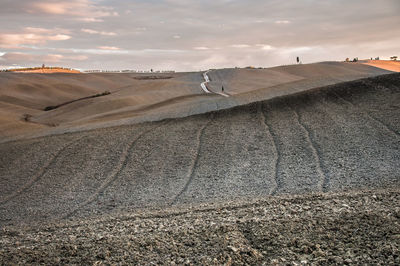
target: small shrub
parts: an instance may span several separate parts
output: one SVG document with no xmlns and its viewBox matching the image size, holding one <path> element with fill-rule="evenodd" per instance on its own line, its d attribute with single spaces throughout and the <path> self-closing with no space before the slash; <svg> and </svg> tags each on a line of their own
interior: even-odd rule
<svg viewBox="0 0 400 266">
<path fill-rule="evenodd" d="M 44 108 L 44 111 L 49 111 L 57 108 L 57 106 L 48 106 Z"/>
<path fill-rule="evenodd" d="M 28 122 L 30 122 L 32 117 L 34 117 L 32 115 L 28 114 L 23 114 L 23 118 L 22 116 L 23 121 Z"/>
</svg>

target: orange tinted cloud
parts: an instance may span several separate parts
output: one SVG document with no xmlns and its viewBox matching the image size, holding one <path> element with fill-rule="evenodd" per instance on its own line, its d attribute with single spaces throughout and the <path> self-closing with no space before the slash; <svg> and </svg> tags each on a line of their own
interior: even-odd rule
<svg viewBox="0 0 400 266">
<path fill-rule="evenodd" d="M 113 36 L 117 35 L 116 33 L 112 32 L 99 31 L 90 29 L 81 29 L 81 31 L 86 33 L 93 34 L 97 34 L 107 36 Z"/>
<path fill-rule="evenodd" d="M 52 29 L 38 28 L 26 27 L 23 33 L 10 33 L 0 34 L 0 48 L 21 48 L 22 45 L 29 45 L 44 44 L 48 41 L 62 41 L 67 40 L 72 37 L 66 34 L 65 34 L 59 29 Z"/>
<path fill-rule="evenodd" d="M 118 16 L 119 14 L 109 7 L 98 5 L 94 1 L 88 0 L 80 0 L 58 1 L 57 2 L 45 0 L 46 1 L 39 1 L 35 3 L 31 3 L 28 8 L 28 12 L 33 13 L 42 13 L 54 15 L 64 15 L 76 17 L 81 17 L 77 19 L 88 22 L 100 22 L 102 21 L 101 17 Z"/>
<path fill-rule="evenodd" d="M 120 50 L 120 48 L 112 46 L 100 46 L 97 48 L 104 50 Z"/>
<path fill-rule="evenodd" d="M 0 56 L 0 60 L 3 61 L 21 64 L 28 64 L 34 62 L 58 63 L 60 63 L 66 60 L 81 61 L 88 59 L 88 57 L 84 55 L 72 55 L 50 54 L 32 54 L 17 52 L 9 52 L 11 53 L 6 53 Z"/>
</svg>

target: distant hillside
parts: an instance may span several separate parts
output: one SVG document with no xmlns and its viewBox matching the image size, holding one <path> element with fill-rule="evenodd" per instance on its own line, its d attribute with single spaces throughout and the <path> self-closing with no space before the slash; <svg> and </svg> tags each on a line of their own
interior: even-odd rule
<svg viewBox="0 0 400 266">
<path fill-rule="evenodd" d="M 134 123 L 186 116 L 232 107 L 314 88 L 362 78 L 391 73 L 391 72 L 359 63 L 321 62 L 321 63 L 284 66 L 266 69 L 226 69 L 214 70 L 209 73 L 210 80 L 209 89 L 216 92 L 220 91 L 222 84 L 231 97 L 227 98 L 214 94 L 205 94 L 199 86 L 204 80 L 201 72 L 181 73 L 88 73 L 83 75 L 61 73 L 45 74 L 27 72 L 23 73 L 9 72 L 0 72 L 0 142 L 8 138 L 13 138 L 28 134 L 51 134 L 50 131 L 69 130 L 73 127 L 100 127 Z M 104 93 L 109 90 L 110 96 L 92 98 L 91 96 Z M 43 111 L 46 107 L 64 105 L 49 112 Z M 31 118 L 28 124 L 25 119 L 27 114 Z"/>
<path fill-rule="evenodd" d="M 81 73 L 80 71 L 68 68 L 56 67 L 35 67 L 31 68 L 27 68 L 9 69 L 4 72 L 13 72 L 32 73 Z"/>
<path fill-rule="evenodd" d="M 395 72 L 400 72 L 400 61 L 396 61 L 390 60 L 392 61 L 384 60 L 367 60 L 364 64 L 387 70 Z"/>
</svg>

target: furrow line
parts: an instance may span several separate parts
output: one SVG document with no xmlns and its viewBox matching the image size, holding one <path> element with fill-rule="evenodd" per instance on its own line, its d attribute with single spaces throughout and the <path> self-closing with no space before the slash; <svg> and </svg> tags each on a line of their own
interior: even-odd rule
<svg viewBox="0 0 400 266">
<path fill-rule="evenodd" d="M 175 197 L 171 202 L 170 205 L 172 205 L 176 204 L 180 197 L 185 193 L 192 182 L 194 174 L 194 172 L 198 165 L 199 160 L 199 156 L 202 144 L 202 137 L 204 133 L 205 129 L 213 119 L 215 114 L 211 114 L 211 116 L 209 120 L 198 130 L 196 139 L 197 147 L 195 155 L 193 160 L 188 171 L 187 179 L 188 179 L 184 187 L 183 188 Z"/>
<path fill-rule="evenodd" d="M 378 123 L 390 133 L 396 135 L 394 136 L 399 137 L 400 135 L 400 133 L 398 132 L 394 129 L 387 125 L 379 119 L 376 118 L 368 113 L 366 110 L 355 105 L 351 102 L 345 99 L 339 95 L 335 92 L 332 93 L 339 99 L 348 105 L 353 107 L 353 108 L 358 110 L 370 119 Z"/>
<path fill-rule="evenodd" d="M 160 125 L 152 127 L 149 129 L 143 131 L 132 140 L 125 148 L 122 153 L 120 157 L 117 165 L 116 165 L 111 173 L 102 183 L 95 191 L 92 195 L 87 198 L 84 202 L 74 209 L 61 217 L 60 219 L 66 219 L 74 215 L 78 211 L 87 205 L 91 203 L 116 180 L 121 173 L 125 168 L 127 164 L 128 159 L 132 152 L 133 147 L 140 138 L 149 132 L 165 124 L 166 123 L 161 123 Z"/>
<path fill-rule="evenodd" d="M 320 176 L 320 180 L 319 185 L 321 191 L 323 192 L 327 192 L 328 190 L 329 182 L 329 178 L 325 172 L 323 170 L 322 157 L 321 155 L 322 153 L 318 145 L 315 141 L 311 129 L 306 126 L 304 122 L 303 123 L 300 115 L 297 110 L 291 107 L 289 107 L 293 112 L 296 118 L 296 120 L 304 132 L 310 147 L 312 151 L 313 156 L 316 162 L 318 175 Z"/>
<path fill-rule="evenodd" d="M 283 182 L 281 181 L 279 176 L 281 171 L 280 167 L 281 163 L 281 152 L 279 148 L 277 137 L 276 133 L 273 131 L 272 126 L 268 121 L 268 120 L 264 111 L 262 111 L 262 115 L 263 119 L 262 121 L 265 125 L 267 127 L 268 131 L 270 134 L 273 141 L 272 140 L 276 153 L 276 158 L 274 170 L 275 174 L 275 181 L 276 185 L 274 189 L 269 193 L 272 195 L 276 195 L 279 189 L 283 187 Z M 262 103 L 261 106 L 262 108 Z"/>
<path fill-rule="evenodd" d="M 260 120 L 261 126 L 265 128 L 264 132 L 265 131 L 273 145 L 274 153 L 275 164 L 274 165 L 273 171 L 275 175 L 275 186 L 271 188 L 270 193 L 268 194 L 272 194 L 272 193 L 277 191 L 278 189 L 278 175 L 277 170 L 279 159 L 279 155 L 278 151 L 277 146 L 271 132 L 270 126 L 267 124 L 265 114 L 262 109 L 262 103 L 259 103 L 257 109 L 258 107 L 257 112 L 260 118 Z"/>
<path fill-rule="evenodd" d="M 0 200 L 0 205 L 6 204 L 8 202 L 23 193 L 31 187 L 45 175 L 48 170 L 49 169 L 55 164 L 56 160 L 60 157 L 61 153 L 67 149 L 69 147 L 76 142 L 87 136 L 82 136 L 75 139 L 66 143 L 63 147 L 56 151 L 44 165 L 39 169 L 37 173 L 28 180 L 24 185 L 19 188 L 13 193 L 1 201 Z"/>
</svg>

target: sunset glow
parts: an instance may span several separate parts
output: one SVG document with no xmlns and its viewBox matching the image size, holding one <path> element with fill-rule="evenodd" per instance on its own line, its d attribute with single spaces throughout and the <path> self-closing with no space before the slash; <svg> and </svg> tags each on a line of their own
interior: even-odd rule
<svg viewBox="0 0 400 266">
<path fill-rule="evenodd" d="M 0 12 L 0 69 L 15 66 L 27 67 L 40 65 L 44 63 L 56 63 L 61 66 L 83 69 L 91 69 L 100 65 L 102 69 L 173 69 L 181 71 L 253 65 L 265 67 L 293 63 L 298 55 L 304 63 L 328 60 L 343 60 L 348 57 L 387 59 L 391 56 L 399 54 L 400 30 L 396 25 L 400 25 L 400 3 L 396 0 L 371 1 L 366 4 L 364 0 L 346 1 L 319 1 L 315 0 L 285 1 L 270 0 L 266 1 L 252 1 L 251 6 L 245 1 L 234 0 L 206 1 L 159 0 L 153 1 L 102 1 L 88 0 L 54 1 L 47 0 L 33 1 L 24 0 L 18 1 L 4 0 Z"/>
</svg>

